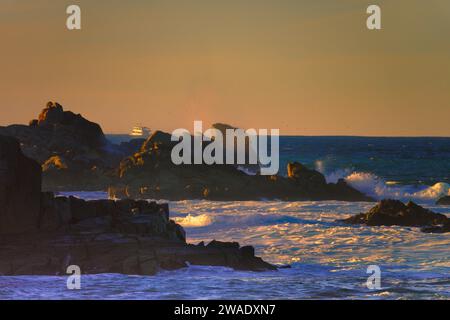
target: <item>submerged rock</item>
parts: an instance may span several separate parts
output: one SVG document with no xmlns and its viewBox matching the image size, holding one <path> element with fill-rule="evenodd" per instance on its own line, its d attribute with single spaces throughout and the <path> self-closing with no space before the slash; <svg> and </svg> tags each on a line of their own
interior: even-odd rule
<svg viewBox="0 0 450 320">
<path fill-rule="evenodd" d="M 364 224 L 370 226 L 402 226 L 419 227 L 430 226 L 434 227 L 447 224 L 449 220 L 445 215 L 433 212 L 418 205 L 413 202 L 408 202 L 406 205 L 400 201 L 396 200 L 383 200 L 366 213 L 362 213 L 340 221 L 350 224 Z"/>
</svg>

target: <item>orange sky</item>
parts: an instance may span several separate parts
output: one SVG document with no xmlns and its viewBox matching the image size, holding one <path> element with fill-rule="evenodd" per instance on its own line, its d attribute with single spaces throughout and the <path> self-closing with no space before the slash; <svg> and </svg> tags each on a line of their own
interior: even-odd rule
<svg viewBox="0 0 450 320">
<path fill-rule="evenodd" d="M 1 0 L 0 5 L 0 107 L 1 111 L 0 124 L 25 123 L 36 116 L 48 100 L 58 101 L 65 107 L 101 124 L 106 132 L 128 132 L 136 123 L 169 131 L 182 127 L 192 130 L 193 120 L 202 120 L 206 123 L 223 122 L 245 128 L 279 128 L 282 135 L 375 135 L 450 136 L 450 2 L 446 0 L 397 0 L 393 1 L 333 0 L 234 0 L 222 1 L 200 0 L 128 0 L 65 1 L 57 0 Z M 82 10 L 82 31 L 68 31 L 65 27 L 65 9 L 70 4 L 79 4 Z M 382 7 L 382 31 L 368 31 L 365 26 L 367 5 L 376 3 Z"/>
</svg>

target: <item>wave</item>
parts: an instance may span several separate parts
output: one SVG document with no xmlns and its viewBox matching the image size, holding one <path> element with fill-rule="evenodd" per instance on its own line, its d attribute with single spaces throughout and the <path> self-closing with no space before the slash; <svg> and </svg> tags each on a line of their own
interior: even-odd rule
<svg viewBox="0 0 450 320">
<path fill-rule="evenodd" d="M 179 224 L 184 227 L 190 228 L 201 227 L 205 227 L 211 225 L 214 221 L 214 219 L 210 216 L 206 214 L 202 214 L 195 216 L 189 214 L 185 217 L 176 217 L 174 218 L 175 222 Z"/>
<path fill-rule="evenodd" d="M 216 229 L 240 227 L 244 226 L 249 227 L 257 227 L 261 226 L 266 227 L 274 225 L 293 224 L 312 225 L 325 224 L 324 222 L 315 220 L 300 218 L 288 215 L 251 213 L 247 212 L 246 214 L 235 215 L 219 214 L 212 215 L 208 213 L 195 216 L 190 214 L 184 217 L 174 217 L 175 222 L 186 228 L 197 228 L 208 227 L 209 230 Z"/>
<path fill-rule="evenodd" d="M 433 201 L 433 202 L 442 197 L 450 194 L 450 184 L 443 182 L 438 182 L 432 186 L 424 185 L 401 185 L 396 181 L 387 181 L 370 172 L 360 172 L 349 169 L 339 169 L 331 172 L 327 172 L 324 161 L 318 160 L 315 164 L 316 170 L 323 173 L 328 183 L 336 183 L 339 179 L 343 179 L 354 188 L 378 200 L 385 198 L 393 198 L 401 200 L 412 200 L 429 202 Z"/>
<path fill-rule="evenodd" d="M 419 186 L 403 185 L 405 186 L 398 185 L 394 182 L 390 181 L 386 181 L 371 173 L 359 172 L 353 172 L 345 177 L 345 179 L 351 186 L 360 191 L 379 200 L 383 198 L 393 198 L 403 200 L 412 200 L 429 202 L 430 201 L 435 201 L 443 196 L 450 195 L 450 187 L 449 183 L 439 182 L 431 186 Z"/>
</svg>

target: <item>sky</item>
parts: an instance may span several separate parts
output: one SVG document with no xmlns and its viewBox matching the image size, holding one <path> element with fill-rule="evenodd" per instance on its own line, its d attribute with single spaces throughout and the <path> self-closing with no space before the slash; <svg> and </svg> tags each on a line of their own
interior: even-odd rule
<svg viewBox="0 0 450 320">
<path fill-rule="evenodd" d="M 82 0 L 0 0 L 0 124 L 25 123 L 36 117 L 47 101 L 58 101 L 64 107 L 100 124 L 107 133 L 128 133 L 135 124 L 168 131 L 183 127 L 193 132 L 193 120 L 203 120 L 205 127 L 217 121 L 244 128 L 280 129 L 280 135 L 440 136 L 450 136 L 450 0 L 370 0 L 216 0 Z M 66 27 L 66 7 L 75 3 L 81 7 L 82 30 L 69 31 Z M 367 8 L 371 4 L 380 5 L 382 14 L 382 30 L 371 31 L 366 28 Z"/>
</svg>

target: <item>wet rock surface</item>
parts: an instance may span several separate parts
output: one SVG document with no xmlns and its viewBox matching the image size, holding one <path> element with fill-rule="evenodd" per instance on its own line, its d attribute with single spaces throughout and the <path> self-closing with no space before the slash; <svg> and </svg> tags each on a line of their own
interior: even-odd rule
<svg viewBox="0 0 450 320">
<path fill-rule="evenodd" d="M 445 215 L 433 212 L 418 205 L 413 202 L 408 202 L 406 205 L 402 202 L 397 200 L 383 200 L 366 213 L 362 213 L 339 221 L 350 224 L 363 224 L 369 226 L 395 226 L 424 227 L 423 232 L 447 232 L 444 230 L 448 230 L 449 220 Z"/>
</svg>

